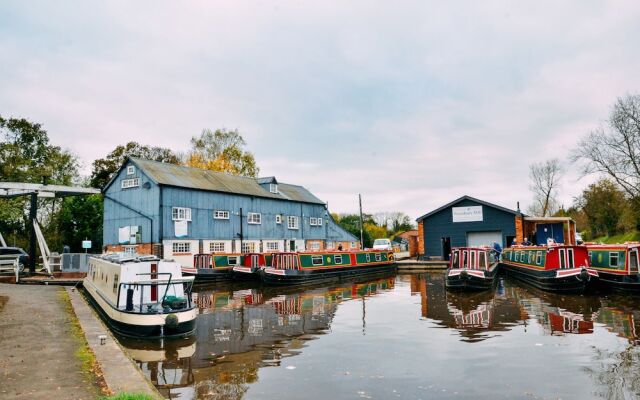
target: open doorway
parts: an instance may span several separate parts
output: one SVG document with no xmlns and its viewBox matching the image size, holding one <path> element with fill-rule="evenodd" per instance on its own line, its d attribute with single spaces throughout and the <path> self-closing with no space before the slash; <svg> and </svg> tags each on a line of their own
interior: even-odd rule
<svg viewBox="0 0 640 400">
<path fill-rule="evenodd" d="M 442 259 L 449 262 L 451 250 L 451 242 L 450 237 L 442 237 L 441 239 L 442 255 Z"/>
</svg>

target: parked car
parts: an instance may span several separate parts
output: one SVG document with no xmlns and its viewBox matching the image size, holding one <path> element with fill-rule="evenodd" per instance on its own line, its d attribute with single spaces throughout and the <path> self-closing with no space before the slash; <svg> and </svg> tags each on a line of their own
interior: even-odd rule
<svg viewBox="0 0 640 400">
<path fill-rule="evenodd" d="M 15 259 L 18 258 L 19 266 L 19 271 L 22 272 L 29 261 L 29 256 L 23 249 L 16 247 L 0 247 L 0 266 L 5 268 L 13 266 Z"/>
<path fill-rule="evenodd" d="M 387 250 L 391 251 L 392 249 L 392 244 L 390 240 L 388 239 L 376 239 L 373 244 L 373 249 L 376 250 Z"/>
</svg>

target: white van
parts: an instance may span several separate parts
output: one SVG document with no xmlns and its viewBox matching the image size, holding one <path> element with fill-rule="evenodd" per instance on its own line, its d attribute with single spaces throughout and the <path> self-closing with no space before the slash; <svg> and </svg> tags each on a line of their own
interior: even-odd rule
<svg viewBox="0 0 640 400">
<path fill-rule="evenodd" d="M 388 239 L 376 239 L 373 244 L 373 249 L 376 250 L 387 250 L 391 251 L 392 249 L 392 245 L 390 240 Z"/>
</svg>

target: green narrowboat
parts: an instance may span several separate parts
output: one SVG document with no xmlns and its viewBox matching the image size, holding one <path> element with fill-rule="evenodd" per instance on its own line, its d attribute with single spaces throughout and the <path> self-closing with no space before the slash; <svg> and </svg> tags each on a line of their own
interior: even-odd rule
<svg viewBox="0 0 640 400">
<path fill-rule="evenodd" d="M 640 280 L 639 259 L 640 243 L 613 244 L 587 244 L 591 267 L 597 270 L 600 276 L 599 283 L 601 287 L 610 289 L 640 293 Z"/>
<path fill-rule="evenodd" d="M 365 250 L 361 251 L 350 251 L 306 252 L 291 252 L 273 253 L 270 265 L 261 270 L 261 276 L 264 283 L 276 285 L 294 285 L 310 283 L 338 281 L 347 277 L 361 276 L 382 273 L 395 270 L 393 253 L 388 251 L 372 250 Z"/>
<path fill-rule="evenodd" d="M 214 253 L 210 254 L 196 254 L 194 257 L 194 267 L 182 267 L 182 274 L 188 276 L 195 276 L 195 282 L 212 281 L 217 281 L 228 280 L 232 278 L 232 270 L 234 266 L 243 264 L 245 254 L 233 254 Z"/>
</svg>

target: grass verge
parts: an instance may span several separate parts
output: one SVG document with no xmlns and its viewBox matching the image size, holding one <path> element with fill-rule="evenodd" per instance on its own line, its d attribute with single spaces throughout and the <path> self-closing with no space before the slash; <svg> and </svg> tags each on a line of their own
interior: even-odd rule
<svg viewBox="0 0 640 400">
<path fill-rule="evenodd" d="M 59 299 L 64 303 L 65 311 L 69 319 L 70 332 L 78 345 L 75 355 L 77 359 L 81 362 L 81 368 L 82 372 L 99 390 L 104 395 L 108 395 L 112 394 L 105 382 L 102 372 L 93 352 L 89 346 L 79 321 L 73 309 L 69 295 L 65 289 L 58 292 Z"/>
<path fill-rule="evenodd" d="M 154 398 L 148 395 L 144 394 L 130 393 L 122 392 L 115 395 L 109 396 L 100 397 L 99 400 L 155 400 Z"/>
<path fill-rule="evenodd" d="M 612 244 L 617 243 L 623 243 L 633 241 L 640 241 L 640 231 L 632 231 L 627 233 L 611 236 L 603 236 L 592 240 L 593 242 L 600 243 Z"/>
</svg>

